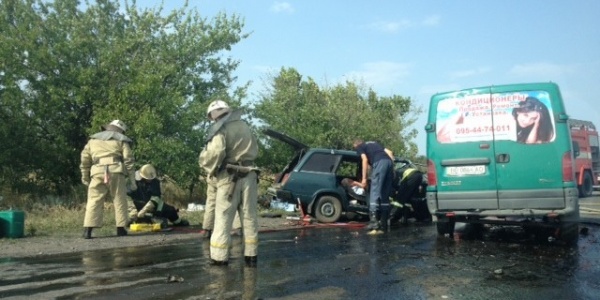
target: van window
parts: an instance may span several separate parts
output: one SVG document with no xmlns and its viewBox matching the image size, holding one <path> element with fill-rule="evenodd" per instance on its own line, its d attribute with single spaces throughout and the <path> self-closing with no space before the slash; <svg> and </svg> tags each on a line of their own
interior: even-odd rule
<svg viewBox="0 0 600 300">
<path fill-rule="evenodd" d="M 450 143 L 473 142 L 507 140 L 527 144 L 549 143 L 555 140 L 555 130 L 551 100 L 548 93 L 544 91 L 524 91 L 505 93 L 468 95 L 457 97 L 449 97 L 438 102 L 436 117 L 436 136 L 439 143 Z"/>
</svg>

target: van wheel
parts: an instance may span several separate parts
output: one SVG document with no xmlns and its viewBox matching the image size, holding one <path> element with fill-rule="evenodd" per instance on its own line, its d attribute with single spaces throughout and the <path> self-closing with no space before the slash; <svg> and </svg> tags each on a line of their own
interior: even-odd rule
<svg viewBox="0 0 600 300">
<path fill-rule="evenodd" d="M 593 190 L 593 181 L 592 177 L 589 172 L 585 172 L 584 175 L 582 184 L 579 188 L 579 196 L 582 197 L 587 197 L 592 196 Z"/>
<path fill-rule="evenodd" d="M 475 240 L 482 239 L 484 236 L 484 230 L 485 232 L 484 224 L 478 223 L 467 223 L 464 230 L 463 239 L 471 240 Z"/>
<path fill-rule="evenodd" d="M 453 237 L 455 225 L 455 220 L 451 218 L 438 218 L 438 219 L 436 223 L 437 227 L 438 235 L 444 235 L 448 234 L 451 237 Z"/>
<path fill-rule="evenodd" d="M 340 201 L 336 198 L 332 196 L 321 196 L 317 202 L 315 212 L 315 216 L 318 221 L 322 223 L 332 223 L 338 221 L 342 213 L 342 206 Z"/>
<path fill-rule="evenodd" d="M 577 245 L 579 237 L 579 228 L 578 223 L 574 222 L 569 222 L 567 223 L 562 223 L 559 228 L 559 234 L 558 238 L 566 244 L 566 245 L 573 246 Z"/>
</svg>

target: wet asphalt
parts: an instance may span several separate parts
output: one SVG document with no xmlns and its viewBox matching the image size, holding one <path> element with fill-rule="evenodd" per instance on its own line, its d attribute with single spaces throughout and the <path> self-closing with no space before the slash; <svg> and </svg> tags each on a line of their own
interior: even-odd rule
<svg viewBox="0 0 600 300">
<path fill-rule="evenodd" d="M 208 266 L 208 242 L 197 239 L 166 246 L 124 248 L 30 258 L 4 259 L 0 264 L 0 298 L 13 299 L 495 299 L 600 299 L 600 228 L 595 215 L 584 216 L 580 228 L 582 233 L 577 246 L 569 247 L 543 237 L 533 236 L 517 227 L 486 227 L 482 235 L 471 236 L 465 226 L 457 226 L 455 237 L 439 237 L 434 224 L 413 224 L 393 228 L 387 235 L 368 236 L 363 228 L 340 226 L 326 226 L 261 233 L 258 266 L 252 269 L 244 265 L 241 238 L 234 236 L 229 267 Z M 587 198 L 589 208 L 600 202 L 599 197 Z"/>
</svg>

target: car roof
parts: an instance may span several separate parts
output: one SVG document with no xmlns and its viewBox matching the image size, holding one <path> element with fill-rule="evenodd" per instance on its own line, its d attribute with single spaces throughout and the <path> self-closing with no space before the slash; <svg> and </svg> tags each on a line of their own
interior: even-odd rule
<svg viewBox="0 0 600 300">
<path fill-rule="evenodd" d="M 339 154 L 343 155 L 354 156 L 358 157 L 359 156 L 357 152 L 352 150 L 348 150 L 321 148 L 311 148 L 310 151 L 315 152 L 322 153 Z"/>
</svg>

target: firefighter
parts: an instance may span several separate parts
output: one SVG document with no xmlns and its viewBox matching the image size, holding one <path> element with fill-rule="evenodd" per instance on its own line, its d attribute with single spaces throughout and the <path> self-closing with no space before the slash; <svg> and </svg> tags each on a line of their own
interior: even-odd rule
<svg viewBox="0 0 600 300">
<path fill-rule="evenodd" d="M 215 202 L 217 190 L 217 181 L 215 177 L 209 175 L 205 177 L 207 186 L 206 195 L 205 207 L 202 225 L 202 229 L 200 236 L 205 239 L 210 239 L 214 228 L 215 210 L 216 203 Z M 205 141 L 205 143 L 208 143 L 216 133 L 216 129 L 220 128 L 226 120 L 225 118 L 221 118 L 218 123 L 216 120 L 212 119 L 208 116 L 209 119 L 212 123 Z M 237 212 L 234 219 L 232 235 L 240 235 L 241 231 L 241 221 Z M 198 161 L 202 162 L 202 157 L 200 157 Z M 201 152 L 201 154 L 206 154 L 206 152 Z"/>
<path fill-rule="evenodd" d="M 205 170 L 208 175 L 216 177 L 217 187 L 215 205 L 215 221 L 212 235 L 210 241 L 210 261 L 212 265 L 227 265 L 229 257 L 228 249 L 231 243 L 231 229 L 236 210 L 239 214 L 242 224 L 245 263 L 249 266 L 256 266 L 257 260 L 258 237 L 257 210 L 257 190 L 258 172 L 254 165 L 254 161 L 258 155 L 258 146 L 257 141 L 248 124 L 241 119 L 242 111 L 238 110 L 232 111 L 227 103 L 221 100 L 217 100 L 210 103 L 207 110 L 208 119 L 214 120 L 217 126 L 212 126 L 209 133 L 208 142 L 199 157 L 200 166 Z"/>
<path fill-rule="evenodd" d="M 391 215 L 390 220 L 392 224 L 401 219 L 401 224 L 406 224 L 409 218 L 413 217 L 418 221 L 431 221 L 431 215 L 427 207 L 426 201 L 424 199 L 418 199 L 418 195 L 422 193 L 424 188 L 423 183 L 423 173 L 409 163 L 408 163 L 395 171 L 394 182 L 395 193 L 393 198 Z"/>
<path fill-rule="evenodd" d="M 179 217 L 177 209 L 170 205 L 163 202 L 162 197 L 160 182 L 157 176 L 156 169 L 150 164 L 146 164 L 136 171 L 135 176 L 137 190 L 128 192 L 128 195 L 132 198 L 135 209 L 132 209 L 129 216 L 132 221 L 144 221 L 148 222 L 150 217 L 155 217 L 163 219 L 165 218 L 175 226 L 189 226 L 189 222 Z"/>
<path fill-rule="evenodd" d="M 103 131 L 92 135 L 82 151 L 80 168 L 82 176 L 82 183 L 88 187 L 87 201 L 84 222 L 84 239 L 92 239 L 92 229 L 102 227 L 103 223 L 103 199 L 108 198 L 112 199 L 114 206 L 117 231 L 117 236 L 126 236 L 128 232 L 124 229 L 128 222 L 127 199 L 127 189 L 133 190 L 137 189 L 134 176 L 134 159 L 130 144 L 132 140 L 123 134 L 127 129 L 125 123 L 119 120 L 114 120 L 107 125 L 102 126 Z"/>
</svg>

